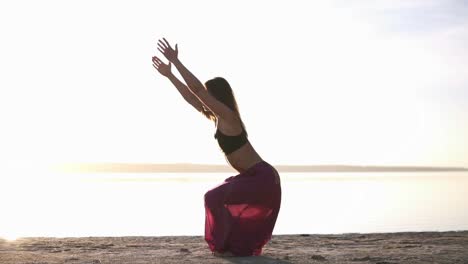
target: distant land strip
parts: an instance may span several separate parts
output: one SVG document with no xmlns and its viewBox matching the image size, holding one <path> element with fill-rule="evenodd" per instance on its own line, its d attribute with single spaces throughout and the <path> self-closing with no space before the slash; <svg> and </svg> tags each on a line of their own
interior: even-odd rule
<svg viewBox="0 0 468 264">
<path fill-rule="evenodd" d="M 232 167 L 225 165 L 194 164 L 188 163 L 162 164 L 140 163 L 67 163 L 53 166 L 53 169 L 64 172 L 75 172 L 82 173 L 86 172 L 93 173 L 178 173 L 220 173 L 227 172 L 231 173 L 236 171 Z M 468 168 L 458 167 L 433 167 L 411 166 L 363 166 L 341 165 L 273 165 L 279 172 L 459 172 L 468 171 Z"/>
</svg>

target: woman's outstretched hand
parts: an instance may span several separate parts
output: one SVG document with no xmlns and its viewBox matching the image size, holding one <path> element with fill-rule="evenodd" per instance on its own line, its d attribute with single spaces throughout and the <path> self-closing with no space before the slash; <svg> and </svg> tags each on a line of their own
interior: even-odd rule
<svg viewBox="0 0 468 264">
<path fill-rule="evenodd" d="M 167 64 L 163 63 L 158 57 L 154 56 L 152 59 L 153 63 L 153 67 L 162 75 L 168 77 L 171 73 L 171 62 L 170 62 Z"/>
<path fill-rule="evenodd" d="M 170 62 L 174 62 L 177 58 L 178 54 L 178 47 L 176 43 L 175 48 L 176 49 L 173 49 L 165 38 L 161 39 L 158 40 L 158 49 Z"/>
</svg>

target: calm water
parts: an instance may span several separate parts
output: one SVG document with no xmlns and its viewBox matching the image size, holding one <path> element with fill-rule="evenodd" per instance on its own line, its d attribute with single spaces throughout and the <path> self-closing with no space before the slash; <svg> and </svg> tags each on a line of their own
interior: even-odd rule
<svg viewBox="0 0 468 264">
<path fill-rule="evenodd" d="M 36 177 L 18 175 L 15 180 L 0 178 L 0 200 L 1 206 L 0 237 L 37 236 L 113 236 L 142 235 L 147 236 L 170 235 L 202 235 L 204 226 L 203 194 L 231 174 L 49 174 Z M 468 172 L 431 173 L 282 173 L 283 198 L 281 210 L 274 233 L 279 234 L 306 233 L 330 233 L 468 230 Z"/>
</svg>

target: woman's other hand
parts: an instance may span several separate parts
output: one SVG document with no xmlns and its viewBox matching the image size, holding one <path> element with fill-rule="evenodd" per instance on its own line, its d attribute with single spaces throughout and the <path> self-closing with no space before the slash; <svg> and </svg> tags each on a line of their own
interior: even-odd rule
<svg viewBox="0 0 468 264">
<path fill-rule="evenodd" d="M 158 50 L 171 62 L 175 62 L 173 61 L 177 60 L 178 54 L 178 47 L 176 43 L 175 48 L 176 49 L 173 49 L 165 38 L 161 39 L 158 40 Z"/>
<path fill-rule="evenodd" d="M 171 62 L 170 62 L 167 64 L 163 63 L 158 57 L 154 56 L 152 59 L 153 63 L 153 67 L 162 75 L 168 77 L 171 73 Z"/>
</svg>

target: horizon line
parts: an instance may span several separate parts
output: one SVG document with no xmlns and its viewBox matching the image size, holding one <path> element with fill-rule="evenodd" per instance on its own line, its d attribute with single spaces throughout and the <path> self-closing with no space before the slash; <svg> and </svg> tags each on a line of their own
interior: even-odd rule
<svg viewBox="0 0 468 264">
<path fill-rule="evenodd" d="M 126 173 L 168 173 L 172 172 L 187 173 L 204 172 L 208 173 L 225 172 L 236 172 L 233 168 L 226 164 L 213 164 L 191 163 L 139 163 L 117 162 L 89 162 L 85 163 L 63 163 L 58 165 L 52 166 L 54 170 L 58 170 L 64 172 L 81 172 Z M 448 172 L 457 172 L 468 171 L 468 168 L 451 166 L 391 166 L 369 165 L 332 165 L 328 164 L 320 165 L 289 165 L 279 164 L 274 166 L 279 172 L 439 172 L 445 171 Z"/>
</svg>

